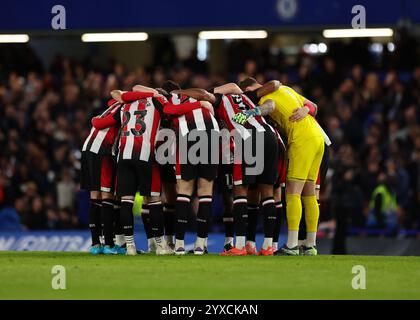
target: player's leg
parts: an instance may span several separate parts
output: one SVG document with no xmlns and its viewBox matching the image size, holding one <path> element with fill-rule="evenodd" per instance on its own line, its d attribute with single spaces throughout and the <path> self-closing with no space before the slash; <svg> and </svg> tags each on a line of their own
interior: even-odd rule
<svg viewBox="0 0 420 320">
<path fill-rule="evenodd" d="M 299 226 L 302 215 L 302 200 L 301 195 L 306 181 L 310 180 L 315 181 L 318 170 L 314 172 L 314 162 L 316 162 L 320 151 L 319 142 L 322 137 L 314 137 L 313 139 L 305 140 L 301 139 L 290 144 L 288 148 L 288 162 L 287 173 L 286 196 L 286 214 L 288 225 L 288 237 L 286 245 L 279 250 L 279 254 L 286 255 L 299 255 L 298 238 Z M 320 163 L 322 156 L 320 153 L 319 162 Z"/>
<path fill-rule="evenodd" d="M 305 209 L 306 233 L 306 238 L 303 249 L 303 254 L 308 255 L 316 255 L 316 236 L 318 224 L 319 216 L 319 208 L 317 200 L 315 193 L 315 181 L 307 181 L 303 189 L 302 194 L 302 202 Z"/>
<path fill-rule="evenodd" d="M 283 217 L 284 212 L 283 205 L 282 192 L 282 188 L 284 188 L 286 184 L 286 172 L 287 164 L 286 155 L 286 151 L 285 147 L 281 138 L 279 138 L 278 145 L 278 159 L 277 163 L 278 177 L 273 187 L 273 194 L 275 202 L 276 212 L 276 224 L 274 229 L 273 244 L 273 251 L 277 253 L 278 247 L 279 249 L 278 243 L 280 232 L 281 224 Z"/>
<path fill-rule="evenodd" d="M 156 246 L 156 254 L 161 255 L 172 254 L 173 250 L 168 246 L 164 237 L 164 227 L 163 208 L 161 198 L 161 186 L 160 173 L 157 163 L 141 161 L 138 167 L 139 181 L 139 193 L 144 196 L 144 202 L 148 205 L 150 222 L 151 229 Z"/>
<path fill-rule="evenodd" d="M 89 212 L 89 227 L 91 234 L 92 244 L 89 251 L 93 254 L 99 254 L 103 252 L 103 248 L 100 242 L 100 237 L 102 232 L 101 227 L 101 210 L 100 185 L 99 181 L 100 173 L 100 168 L 97 157 L 93 154 L 89 152 L 82 152 L 81 188 L 89 191 L 90 195 Z"/>
<path fill-rule="evenodd" d="M 234 233 L 234 219 L 232 211 L 233 203 L 232 191 L 233 187 L 232 168 L 232 164 L 221 164 L 218 166 L 217 187 L 217 191 L 222 195 L 223 207 L 223 221 L 225 229 L 225 234 L 224 251 L 228 251 L 233 247 Z"/>
<path fill-rule="evenodd" d="M 117 254 L 117 248 L 114 248 L 114 210 L 115 198 L 113 193 L 114 179 L 114 168 L 112 158 L 107 156 L 101 156 L 101 190 L 102 208 L 101 212 L 103 224 L 103 233 L 105 246 L 104 247 L 104 254 Z"/>
<path fill-rule="evenodd" d="M 115 244 L 116 248 L 119 254 L 125 254 L 126 252 L 126 246 L 124 234 L 120 219 L 121 201 L 120 197 L 116 197 L 114 204 L 114 224 Z"/>
<path fill-rule="evenodd" d="M 247 254 L 253 255 L 257 254 L 256 245 L 256 233 L 258 218 L 260 197 L 260 193 L 256 185 L 254 184 L 248 188 L 248 202 L 247 221 L 246 244 L 246 248 Z"/>
<path fill-rule="evenodd" d="M 225 234 L 224 251 L 229 250 L 233 247 L 234 239 L 234 227 L 233 204 L 233 200 L 232 191 L 227 191 L 222 194 L 222 195 L 224 211 L 223 212 L 223 221 L 225 228 Z"/>
<path fill-rule="evenodd" d="M 233 207 L 232 211 L 235 223 L 235 246 L 229 250 L 222 252 L 222 255 L 246 255 L 245 240 L 246 242 L 246 229 L 248 205 L 247 198 L 248 185 L 235 185 L 233 189 Z"/>
<path fill-rule="evenodd" d="M 176 189 L 176 183 L 163 182 L 162 187 L 164 195 L 164 205 L 163 209 L 164 225 L 165 238 L 168 245 L 174 248 L 175 224 L 175 206 L 177 194 Z"/>
<path fill-rule="evenodd" d="M 147 240 L 148 246 L 148 250 L 146 250 L 150 253 L 155 253 L 156 251 L 156 245 L 150 219 L 150 212 L 149 207 L 144 198 L 143 197 L 143 201 L 141 211 L 141 216 Z"/>
<path fill-rule="evenodd" d="M 280 232 L 281 225 L 281 221 L 283 218 L 283 214 L 282 193 L 282 187 L 279 185 L 275 185 L 273 188 L 273 194 L 275 203 L 276 213 L 276 222 L 273 235 L 273 250 L 275 253 L 278 249 L 278 243 Z"/>
<path fill-rule="evenodd" d="M 108 192 L 101 192 L 102 204 L 101 214 L 104 223 L 103 232 L 105 245 L 104 248 L 104 254 L 119 254 L 116 250 L 114 242 L 114 207 L 115 203 L 113 194 Z"/>
<path fill-rule="evenodd" d="M 313 160 L 313 162 L 309 172 L 307 180 L 303 189 L 302 196 L 302 201 L 305 208 L 305 217 L 307 228 L 307 235 L 305 244 L 304 255 L 317 255 L 316 246 L 316 235 L 318 227 L 319 215 L 319 208 L 318 201 L 316 196 L 315 187 L 315 182 L 318 176 L 320 167 L 322 161 L 324 150 L 324 143 L 322 139 L 317 139 L 317 141 L 314 141 L 313 146 L 316 147 L 317 145 L 317 152 Z"/>
<path fill-rule="evenodd" d="M 271 255 L 274 253 L 273 246 L 273 241 L 275 228 L 277 219 L 276 214 L 275 201 L 273 195 L 273 184 L 259 184 L 259 189 L 261 193 L 261 210 L 263 217 L 264 225 L 264 241 L 261 250 L 259 254 L 264 255 Z"/>
<path fill-rule="evenodd" d="M 299 255 L 298 240 L 299 225 L 302 215 L 302 204 L 301 195 L 305 182 L 301 181 L 291 180 L 287 180 L 286 187 L 286 215 L 288 227 L 288 232 L 287 241 L 285 246 L 279 250 L 280 254 L 291 255 Z"/>
<path fill-rule="evenodd" d="M 101 210 L 102 206 L 101 202 L 100 193 L 99 191 L 90 191 L 89 218 L 89 226 L 91 234 L 92 244 L 90 250 L 91 254 L 97 254 L 102 253 L 103 248 L 100 243 L 101 227 Z"/>
<path fill-rule="evenodd" d="M 199 177 L 197 185 L 197 193 L 199 200 L 199 204 L 197 216 L 197 238 L 195 243 L 194 254 L 201 255 L 205 252 L 206 240 L 208 236 L 209 222 L 211 215 L 212 210 L 213 179 L 209 180 L 203 177 Z"/>
<path fill-rule="evenodd" d="M 276 212 L 275 203 L 273 195 L 273 186 L 277 180 L 278 172 L 278 143 L 276 135 L 273 130 L 266 125 L 266 131 L 264 131 L 264 156 L 263 160 L 264 166 L 262 173 L 256 177 L 256 179 L 261 196 L 261 212 L 263 217 L 264 239 L 259 255 L 273 255 L 274 252 L 273 247 L 274 230 L 276 225 Z"/>
<path fill-rule="evenodd" d="M 184 240 L 187 227 L 188 223 L 188 218 L 191 211 L 191 197 L 194 190 L 194 186 L 195 180 L 186 180 L 178 179 L 177 184 L 178 193 L 175 206 L 175 215 L 176 219 L 175 230 L 175 255 L 185 255 L 185 247 Z"/>
<path fill-rule="evenodd" d="M 176 187 L 176 181 L 175 172 L 172 165 L 168 164 L 159 165 L 160 175 L 162 183 L 162 200 L 164 205 L 163 209 L 164 221 L 164 226 L 165 238 L 167 242 L 170 247 L 174 248 L 175 222 L 175 206 L 177 194 Z"/>
<path fill-rule="evenodd" d="M 124 235 L 127 250 L 126 255 L 136 255 L 137 252 L 134 240 L 134 219 L 133 212 L 134 196 L 137 190 L 138 185 L 136 171 L 132 162 L 132 160 L 119 160 L 117 167 L 117 195 L 121 197 L 120 220 Z"/>
</svg>

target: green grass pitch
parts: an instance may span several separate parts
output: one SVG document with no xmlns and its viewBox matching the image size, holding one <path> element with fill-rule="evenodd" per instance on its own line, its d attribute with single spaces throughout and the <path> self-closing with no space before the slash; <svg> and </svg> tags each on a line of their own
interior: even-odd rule
<svg viewBox="0 0 420 320">
<path fill-rule="evenodd" d="M 133 257 L 125 256 L 91 256 L 87 253 L 19 252 L 0 252 L 0 299 L 240 299 L 420 299 L 420 257 L 332 256 L 328 255 L 313 257 L 221 257 L 217 255 L 197 256 L 164 256 L 142 255 Z M 51 284 L 53 276 L 51 270 L 54 265 L 63 265 L 66 271 L 66 290 L 53 290 Z M 351 285 L 354 275 L 351 268 L 356 265 L 363 265 L 366 271 L 366 290 L 354 290 Z"/>
</svg>

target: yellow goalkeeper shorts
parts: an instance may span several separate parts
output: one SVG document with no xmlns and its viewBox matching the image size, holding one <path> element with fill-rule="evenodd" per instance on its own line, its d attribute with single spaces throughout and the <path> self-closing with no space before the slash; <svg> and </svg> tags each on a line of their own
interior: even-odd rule
<svg viewBox="0 0 420 320">
<path fill-rule="evenodd" d="M 316 181 L 323 156 L 324 150 L 324 140 L 322 136 L 318 137 L 314 137 L 306 140 L 300 139 L 291 143 L 288 147 L 288 157 L 287 180 L 302 181 Z"/>
</svg>

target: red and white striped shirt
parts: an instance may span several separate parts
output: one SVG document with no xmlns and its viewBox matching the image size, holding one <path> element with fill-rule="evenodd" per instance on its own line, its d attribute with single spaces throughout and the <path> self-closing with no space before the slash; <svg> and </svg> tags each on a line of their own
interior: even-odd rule
<svg viewBox="0 0 420 320">
<path fill-rule="evenodd" d="M 267 129 L 264 128 L 268 125 L 264 119 L 260 116 L 256 116 L 249 119 L 245 125 L 239 124 L 232 120 L 236 114 L 241 112 L 245 110 L 255 109 L 254 103 L 244 94 L 215 94 L 216 98 L 216 101 L 214 105 L 217 116 L 226 124 L 227 128 L 231 131 L 236 130 L 240 133 L 241 137 L 245 139 L 249 137 L 250 135 L 246 129 L 255 129 L 259 132 L 263 132 Z"/>
<path fill-rule="evenodd" d="M 214 130 L 219 131 L 219 127 L 217 122 L 215 118 L 208 109 L 202 108 L 198 108 L 179 116 L 174 118 L 173 121 L 175 128 L 180 131 L 181 135 L 185 135 L 189 132 L 193 130 L 203 131 L 210 130 Z M 184 95 L 172 93 L 169 97 L 169 102 L 175 105 L 179 105 L 188 102 L 192 103 L 198 101 L 190 97 Z"/>
<path fill-rule="evenodd" d="M 119 145 L 119 155 L 118 159 L 133 159 L 145 161 L 149 161 L 150 157 L 154 157 L 154 150 L 156 139 L 156 135 L 160 125 L 161 117 L 163 113 L 163 107 L 166 102 L 163 98 L 158 98 L 150 97 L 148 98 L 140 99 L 124 105 L 121 109 L 120 117 L 121 125 L 121 131 Z"/>
<path fill-rule="evenodd" d="M 162 115 L 165 114 L 177 116 L 184 114 L 196 109 L 201 108 L 200 102 L 189 102 L 176 106 L 170 103 L 162 96 L 157 97 L 153 97 L 153 94 L 145 92 L 124 92 L 121 97 L 125 103 L 120 109 L 120 113 L 115 113 L 113 117 L 105 119 L 97 119 L 93 124 L 96 128 L 100 129 L 111 124 L 121 124 L 121 130 L 119 144 L 119 152 L 118 159 L 133 159 L 147 161 L 152 157 L 153 159 L 158 128 L 159 130 Z"/>
<path fill-rule="evenodd" d="M 90 133 L 83 144 L 82 151 L 88 151 L 96 154 L 111 155 L 113 145 L 118 134 L 119 126 L 111 121 L 108 126 L 104 126 L 99 129 L 94 126 L 92 126 Z M 96 122 L 97 119 L 101 119 L 103 121 L 113 117 L 118 114 L 122 104 L 116 102 L 115 100 L 112 100 L 108 104 L 111 106 L 105 110 L 102 114 L 92 119 L 92 122 Z"/>
</svg>

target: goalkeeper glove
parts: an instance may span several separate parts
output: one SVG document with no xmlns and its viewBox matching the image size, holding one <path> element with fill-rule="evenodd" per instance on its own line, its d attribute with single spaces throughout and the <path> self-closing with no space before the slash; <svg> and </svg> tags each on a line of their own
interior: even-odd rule
<svg viewBox="0 0 420 320">
<path fill-rule="evenodd" d="M 245 110 L 240 113 L 238 113 L 233 117 L 233 121 L 234 121 L 239 124 L 243 125 L 247 122 L 250 117 L 253 117 L 261 115 L 261 111 L 259 107 L 254 108 L 256 109 Z"/>
</svg>

